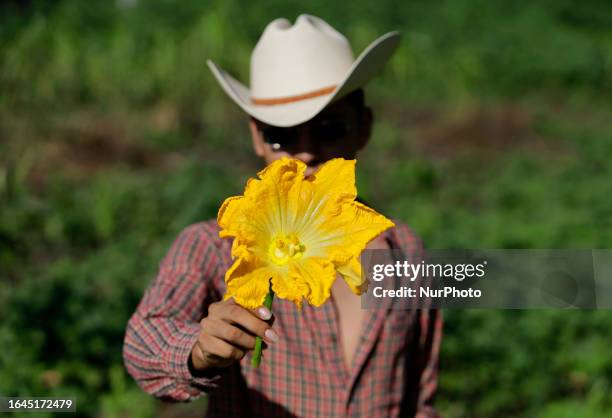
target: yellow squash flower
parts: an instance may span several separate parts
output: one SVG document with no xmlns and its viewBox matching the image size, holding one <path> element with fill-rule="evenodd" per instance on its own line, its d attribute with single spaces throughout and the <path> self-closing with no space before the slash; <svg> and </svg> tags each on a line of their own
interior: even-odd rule
<svg viewBox="0 0 612 418">
<path fill-rule="evenodd" d="M 224 299 L 232 297 L 241 305 L 251 309 L 261 306 L 269 290 L 269 281 L 276 296 L 293 301 L 300 307 L 304 298 L 312 305 L 319 306 L 328 299 L 337 272 L 341 274 L 353 291 L 360 295 L 366 288 L 362 277 L 359 256 L 369 241 L 394 224 L 376 211 L 356 201 L 355 174 L 355 160 L 333 159 L 327 162 L 311 177 L 305 178 L 306 165 L 299 160 L 284 158 L 274 162 L 258 173 L 259 179 L 249 179 L 243 196 L 227 198 L 217 214 L 221 237 L 234 237 L 231 255 L 236 260 L 224 276 L 228 288 Z"/>
</svg>

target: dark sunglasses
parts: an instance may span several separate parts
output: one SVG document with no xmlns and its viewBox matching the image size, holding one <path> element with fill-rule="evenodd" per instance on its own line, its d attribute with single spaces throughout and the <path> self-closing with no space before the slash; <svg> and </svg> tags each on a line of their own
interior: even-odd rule
<svg viewBox="0 0 612 418">
<path fill-rule="evenodd" d="M 310 138 L 320 143 L 327 144 L 333 143 L 346 137 L 350 132 L 352 128 L 351 124 L 340 119 L 323 119 L 313 121 L 306 124 L 285 128 L 270 126 L 264 126 L 259 128 L 265 142 L 271 145 L 274 150 L 286 149 L 296 145 L 302 129 L 308 129 Z"/>
</svg>

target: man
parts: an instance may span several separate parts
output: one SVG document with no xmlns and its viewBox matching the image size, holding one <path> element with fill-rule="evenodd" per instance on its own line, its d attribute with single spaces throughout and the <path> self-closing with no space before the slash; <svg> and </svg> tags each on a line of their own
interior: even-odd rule
<svg viewBox="0 0 612 418">
<path fill-rule="evenodd" d="M 209 393 L 208 417 L 336 417 L 349 416 L 372 417 L 437 416 L 431 405 L 436 390 L 438 353 L 441 336 L 441 320 L 437 311 L 382 309 L 367 311 L 361 309 L 360 298 L 352 293 L 344 281 L 339 278 L 333 285 L 331 298 L 318 309 L 307 305 L 299 312 L 291 302 L 280 300 L 274 301 L 273 314 L 264 307 L 251 311 L 239 306 L 233 300 L 221 301 L 225 290 L 224 274 L 232 263 L 230 255 L 231 242 L 218 238 L 219 228 L 214 220 L 189 226 L 178 238 L 161 264 L 159 272 L 129 322 L 125 339 L 124 356 L 126 367 L 144 390 L 160 398 L 185 401 Z M 373 114 L 365 104 L 362 86 L 383 67 L 396 48 L 399 37 L 397 33 L 390 33 L 376 40 L 355 61 L 347 40 L 324 21 L 313 16 L 301 15 L 293 26 L 286 19 L 277 19 L 268 25 L 251 56 L 251 91 L 209 61 L 209 66 L 228 95 L 250 115 L 250 128 L 254 151 L 267 164 L 286 155 L 307 163 L 307 175 L 312 174 L 320 164 L 334 157 L 353 158 L 369 141 Z M 373 240 L 367 248 L 400 248 L 409 257 L 418 257 L 422 249 L 420 241 L 406 225 L 396 222 L 396 226 Z M 262 337 L 267 345 L 262 366 L 254 369 L 245 356 L 254 347 L 256 335 Z"/>
</svg>

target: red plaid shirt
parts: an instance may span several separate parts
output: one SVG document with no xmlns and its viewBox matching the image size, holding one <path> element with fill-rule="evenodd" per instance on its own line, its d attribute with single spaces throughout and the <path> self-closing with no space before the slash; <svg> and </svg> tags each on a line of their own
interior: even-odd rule
<svg viewBox="0 0 612 418">
<path fill-rule="evenodd" d="M 442 321 L 439 311 L 389 309 L 391 301 L 379 309 L 369 311 L 352 367 L 346 367 L 339 342 L 338 319 L 331 299 L 317 309 L 305 304 L 301 312 L 290 302 L 278 299 L 274 301 L 273 311 L 280 340 L 265 351 L 261 366 L 255 370 L 250 364 L 250 355 L 232 366 L 208 377 L 194 377 L 187 363 L 200 330 L 199 322 L 212 302 L 221 300 L 225 290 L 224 275 L 232 262 L 230 254 L 231 241 L 218 238 L 218 225 L 213 221 L 193 225 L 183 231 L 161 263 L 158 276 L 150 285 L 127 327 L 123 354 L 126 368 L 143 389 L 159 398 L 186 401 L 208 392 L 208 417 L 400 417 L 416 416 L 421 418 L 438 416 L 431 406 L 436 389 L 438 356 L 442 331 Z M 408 257 L 418 257 L 422 249 L 420 241 L 406 225 L 399 224 L 384 233 L 392 248 L 401 248 Z"/>
</svg>

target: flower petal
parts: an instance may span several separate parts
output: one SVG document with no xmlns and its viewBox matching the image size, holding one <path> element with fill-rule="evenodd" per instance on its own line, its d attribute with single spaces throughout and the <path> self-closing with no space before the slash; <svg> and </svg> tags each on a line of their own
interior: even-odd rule
<svg viewBox="0 0 612 418">
<path fill-rule="evenodd" d="M 297 188 L 292 190 L 293 194 L 289 198 L 294 205 L 296 214 L 294 224 L 296 233 L 309 235 L 317 225 L 325 221 L 327 217 L 333 216 L 339 212 L 341 203 L 353 201 L 356 197 L 355 178 L 355 160 L 345 160 L 341 158 L 336 158 L 328 161 L 319 168 L 312 177 L 306 180 Z"/>
<path fill-rule="evenodd" d="M 302 284 L 303 295 L 310 304 L 314 306 L 320 306 L 329 298 L 332 285 L 336 277 L 335 267 L 330 261 L 323 258 L 310 257 L 298 260 L 292 263 L 290 267 L 289 276 L 294 277 L 297 282 Z"/>
<path fill-rule="evenodd" d="M 358 202 L 351 202 L 342 205 L 342 210 L 338 215 L 327 219 L 325 223 L 319 226 L 317 236 L 309 237 L 308 241 L 304 240 L 308 248 L 315 252 L 316 256 L 324 256 L 335 252 L 349 254 L 353 257 L 357 257 L 370 241 L 387 229 L 394 226 L 393 222 L 374 210 Z"/>
<path fill-rule="evenodd" d="M 272 288 L 274 292 L 279 298 L 288 300 L 294 302 L 300 310 L 301 309 L 304 296 L 308 290 L 304 282 L 294 275 L 288 275 L 288 269 L 285 269 L 284 273 L 275 275 L 272 279 Z"/>
<path fill-rule="evenodd" d="M 221 228 L 220 237 L 224 237 L 231 236 L 236 222 L 242 222 L 242 207 L 241 203 L 245 199 L 241 196 L 235 196 L 225 199 L 218 212 L 217 221 Z"/>
<path fill-rule="evenodd" d="M 340 158 L 335 158 L 328 161 L 320 167 L 314 175 L 312 181 L 316 189 L 318 194 L 324 194 L 331 197 L 345 201 L 351 201 L 356 198 L 357 192 L 355 185 L 355 166 L 356 160 L 347 160 Z"/>
<path fill-rule="evenodd" d="M 254 244 L 263 236 L 269 236 L 270 232 L 262 221 L 261 217 L 253 216 L 257 210 L 257 206 L 244 197 L 240 196 L 228 198 L 224 201 L 218 212 L 217 221 L 222 230 L 218 233 L 220 237 L 239 237 L 242 245 L 244 243 Z"/>
<path fill-rule="evenodd" d="M 301 161 L 294 159 L 283 158 L 273 162 L 258 173 L 261 180 L 250 180 L 244 194 L 255 206 L 256 217 L 263 218 L 268 230 L 277 233 L 286 233 L 295 219 L 295 213 L 289 214 L 290 209 L 289 205 L 291 190 L 299 190 L 301 182 L 303 181 L 306 165 Z"/>
<path fill-rule="evenodd" d="M 367 289 L 367 281 L 362 275 L 362 268 L 361 264 L 357 258 L 351 258 L 351 260 L 346 264 L 337 268 L 338 273 L 340 273 L 353 292 L 358 295 L 363 294 Z"/>
<path fill-rule="evenodd" d="M 254 257 L 244 257 L 236 260 L 232 266 L 226 272 L 225 279 L 227 290 L 224 299 L 233 297 L 238 304 L 248 309 L 254 309 L 262 305 L 265 297 L 269 290 L 269 280 L 275 276 L 275 272 L 266 267 Z"/>
</svg>

